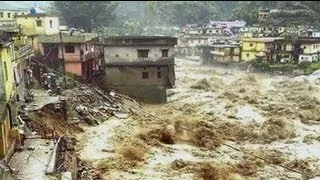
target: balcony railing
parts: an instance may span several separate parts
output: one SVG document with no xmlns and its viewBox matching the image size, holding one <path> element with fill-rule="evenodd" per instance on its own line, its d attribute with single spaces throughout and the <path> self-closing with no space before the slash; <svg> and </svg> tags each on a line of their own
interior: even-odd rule
<svg viewBox="0 0 320 180">
<path fill-rule="evenodd" d="M 22 56 L 26 55 L 27 54 L 32 52 L 32 48 L 31 45 L 24 45 L 26 46 L 21 46 L 23 47 L 19 48 L 18 52 L 19 50 L 19 55 Z"/>
</svg>

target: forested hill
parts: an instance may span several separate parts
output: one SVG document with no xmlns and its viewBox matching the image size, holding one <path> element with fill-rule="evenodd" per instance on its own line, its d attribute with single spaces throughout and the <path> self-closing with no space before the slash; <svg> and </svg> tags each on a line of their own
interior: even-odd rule
<svg viewBox="0 0 320 180">
<path fill-rule="evenodd" d="M 265 24 L 286 26 L 295 25 L 309 25 L 318 26 L 320 23 L 320 4 L 316 1 L 102 1 L 54 1 L 37 1 L 37 6 L 42 9 L 60 16 L 62 22 L 75 27 L 82 27 L 88 30 L 94 29 L 98 26 L 117 26 L 121 27 L 128 21 L 136 26 L 151 27 L 159 25 L 170 26 L 179 26 L 187 24 L 200 23 L 207 23 L 211 20 L 245 20 L 249 26 L 258 22 L 258 8 L 282 9 L 279 12 L 272 14 L 270 19 L 264 22 Z M 0 1 L 0 7 L 11 9 L 18 8 L 29 8 L 35 5 L 35 1 Z"/>
</svg>

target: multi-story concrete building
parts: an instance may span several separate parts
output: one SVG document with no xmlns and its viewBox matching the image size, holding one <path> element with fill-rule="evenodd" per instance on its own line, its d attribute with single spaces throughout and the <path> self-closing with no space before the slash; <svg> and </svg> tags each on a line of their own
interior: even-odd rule
<svg viewBox="0 0 320 180">
<path fill-rule="evenodd" d="M 15 77 L 12 64 L 12 60 L 15 58 L 14 54 L 14 50 L 13 43 L 7 38 L 5 39 L 1 38 L 0 43 L 0 52 L 1 56 L 0 61 L 0 159 L 8 160 L 9 157 L 13 154 L 15 145 L 20 140 L 19 133 L 18 129 L 13 125 L 15 125 L 16 117 L 15 111 L 17 102 L 16 90 L 15 85 Z"/>
<path fill-rule="evenodd" d="M 33 50 L 39 50 L 38 44 L 38 40 L 37 36 L 42 35 L 50 35 L 57 34 L 60 32 L 60 28 L 59 30 L 60 25 L 59 18 L 54 16 L 50 16 L 44 13 L 40 13 L 34 12 L 33 13 L 29 13 L 24 15 L 17 15 L 16 18 L 16 22 L 20 29 L 21 29 L 21 33 L 27 36 L 29 44 L 35 49 Z"/>
<path fill-rule="evenodd" d="M 15 17 L 19 15 L 23 15 L 28 14 L 29 9 L 12 9 L 0 8 L 0 22 L 5 21 L 15 21 Z"/>
<path fill-rule="evenodd" d="M 241 60 L 246 61 L 251 61 L 257 58 L 258 57 L 263 58 L 268 60 L 272 60 L 274 48 L 274 41 L 280 39 L 284 39 L 282 38 L 245 38 L 247 39 L 242 39 L 242 45 Z"/>
<path fill-rule="evenodd" d="M 57 69 L 60 67 L 65 67 L 65 71 L 73 74 L 83 80 L 87 80 L 91 78 L 95 70 L 99 70 L 100 66 L 101 56 L 99 48 L 92 43 L 98 40 L 97 34 L 87 33 L 78 33 L 72 34 L 61 33 L 61 38 L 59 34 L 53 35 L 45 35 L 39 36 L 38 40 L 41 54 L 45 57 L 44 63 L 53 68 Z M 62 60 L 64 64 L 60 63 Z"/>
<path fill-rule="evenodd" d="M 125 36 L 123 37 L 110 37 L 105 39 L 103 43 L 104 47 L 104 51 L 106 80 L 111 88 L 135 98 L 148 102 L 157 103 L 162 103 L 166 102 L 166 88 L 172 88 L 175 84 L 174 61 L 174 47 L 177 43 L 177 38 L 158 36 L 139 36 L 135 37 Z"/>
<path fill-rule="evenodd" d="M 201 51 L 202 49 L 201 56 L 201 63 L 203 64 L 220 63 L 224 63 L 239 62 L 240 60 L 240 45 L 238 44 L 226 44 L 222 43 L 224 44 L 217 44 L 207 45 L 201 46 Z"/>
</svg>

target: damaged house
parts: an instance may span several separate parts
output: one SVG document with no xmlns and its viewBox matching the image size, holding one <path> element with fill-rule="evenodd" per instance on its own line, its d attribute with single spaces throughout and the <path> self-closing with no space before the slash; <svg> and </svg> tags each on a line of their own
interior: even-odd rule
<svg viewBox="0 0 320 180">
<path fill-rule="evenodd" d="M 82 80 L 86 80 L 90 79 L 93 74 L 95 70 L 99 70 L 100 60 L 100 52 L 99 47 L 96 47 L 92 44 L 98 39 L 97 35 L 89 33 L 84 33 L 72 34 L 62 33 L 61 36 L 59 34 L 51 35 L 47 35 L 39 36 L 39 45 L 41 53 L 44 57 L 44 63 L 55 69 L 58 69 L 60 65 L 64 67 L 66 72 L 70 73 Z M 63 64 L 60 63 L 63 62 Z"/>
<path fill-rule="evenodd" d="M 134 37 L 128 36 L 121 36 L 117 37 L 110 37 L 105 39 L 103 44 L 104 46 L 104 51 L 106 80 L 111 88 L 137 99 L 147 102 L 156 103 L 166 103 L 166 88 L 172 88 L 175 84 L 174 61 L 174 47 L 177 43 L 177 38 L 160 36 L 138 36 Z"/>
</svg>

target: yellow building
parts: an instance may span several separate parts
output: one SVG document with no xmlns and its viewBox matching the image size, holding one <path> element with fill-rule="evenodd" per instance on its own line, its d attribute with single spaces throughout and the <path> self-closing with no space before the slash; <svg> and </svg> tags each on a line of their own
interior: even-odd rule
<svg viewBox="0 0 320 180">
<path fill-rule="evenodd" d="M 47 35 L 58 34 L 60 25 L 59 18 L 57 17 L 47 15 L 43 13 L 38 13 L 34 14 L 18 15 L 16 17 L 16 21 L 17 25 L 21 28 L 22 32 L 21 33 L 27 36 L 28 36 L 28 41 L 31 46 L 35 49 L 33 50 L 37 50 L 39 49 L 38 45 L 37 36 L 40 35 Z"/>
<path fill-rule="evenodd" d="M 5 161 L 14 151 L 14 146 L 17 139 L 19 142 L 19 133 L 17 128 L 16 130 L 13 126 L 14 119 L 15 117 L 13 112 L 15 111 L 14 109 L 15 99 L 16 99 L 14 95 L 15 93 L 14 76 L 12 66 L 12 61 L 14 58 L 14 50 L 12 42 L 7 42 L 0 40 L 0 71 L 0 123 L 0 159 L 5 158 Z"/>
<path fill-rule="evenodd" d="M 271 54 L 270 54 L 273 47 L 273 43 L 274 41 L 280 39 L 284 39 L 282 38 L 244 38 L 246 39 L 242 39 L 242 45 L 241 60 L 246 61 L 251 61 L 255 59 L 257 58 L 255 57 L 271 58 Z"/>
<path fill-rule="evenodd" d="M 15 17 L 18 15 L 23 15 L 28 13 L 28 10 L 24 9 L 14 9 L 16 10 L 8 9 L 0 9 L 0 22 L 2 21 L 6 21 L 15 20 Z"/>
<path fill-rule="evenodd" d="M 226 45 L 222 44 L 224 45 L 212 45 L 213 49 L 212 51 L 211 49 L 212 60 L 218 62 L 222 63 L 239 62 L 240 60 L 240 49 L 239 45 Z"/>
</svg>

